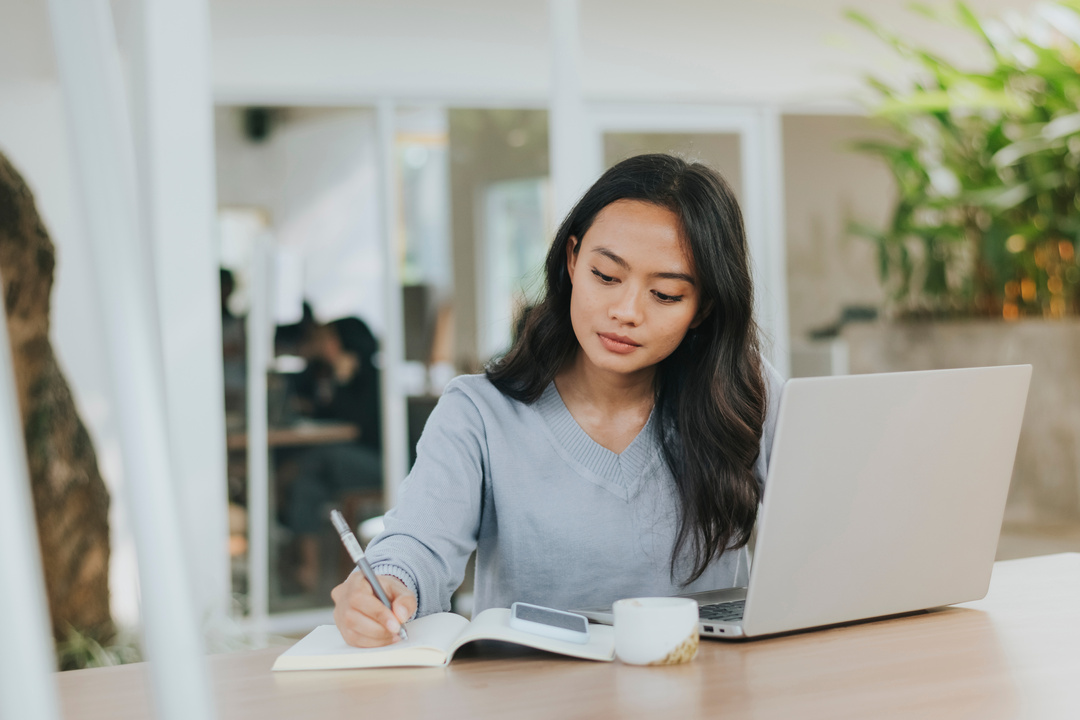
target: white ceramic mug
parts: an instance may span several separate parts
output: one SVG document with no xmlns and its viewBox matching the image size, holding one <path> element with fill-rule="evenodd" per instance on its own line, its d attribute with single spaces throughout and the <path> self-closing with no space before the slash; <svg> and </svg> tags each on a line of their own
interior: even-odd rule
<svg viewBox="0 0 1080 720">
<path fill-rule="evenodd" d="M 637 665 L 666 665 L 687 662 L 696 656 L 699 642 L 698 619 L 698 605 L 696 601 L 687 598 L 654 597 L 617 600 L 613 605 L 615 645 L 615 653 L 622 662 Z"/>
</svg>

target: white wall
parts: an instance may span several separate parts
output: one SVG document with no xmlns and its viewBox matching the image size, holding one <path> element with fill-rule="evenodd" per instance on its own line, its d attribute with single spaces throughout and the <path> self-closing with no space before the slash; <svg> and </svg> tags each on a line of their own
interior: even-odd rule
<svg viewBox="0 0 1080 720">
<path fill-rule="evenodd" d="M 792 339 L 807 339 L 809 331 L 837 322 L 843 307 L 855 305 L 879 307 L 883 298 L 878 278 L 877 250 L 869 240 L 849 235 L 846 227 L 851 220 L 882 229 L 888 222 L 895 195 L 895 184 L 888 168 L 878 159 L 851 151 L 851 144 L 859 140 L 882 139 L 888 136 L 866 117 L 787 114 L 783 120 L 785 179 L 789 328 Z"/>
<path fill-rule="evenodd" d="M 410 97 L 517 100 L 534 104 L 546 103 L 550 68 L 547 0 L 216 0 L 212 5 L 215 91 L 226 102 L 301 100 L 324 104 L 383 94 Z M 918 37 L 959 61 L 969 61 L 979 50 L 961 31 L 938 26 L 907 10 L 908 0 L 598 0 L 581 0 L 582 87 L 585 98 L 755 102 L 819 106 L 842 104 L 860 87 L 861 74 L 891 57 L 881 44 L 841 16 L 847 7 L 859 8 L 903 36 Z M 983 13 L 1034 6 L 1034 0 L 970 0 L 969 5 Z"/>
<path fill-rule="evenodd" d="M 225 0 L 212 3 L 214 79 L 219 98 L 231 102 L 251 98 L 309 98 L 313 103 L 332 104 L 344 97 L 386 94 L 402 96 L 450 93 L 464 96 L 544 99 L 547 83 L 547 1 L 493 0 L 411 0 L 403 3 L 390 0 Z"/>
<path fill-rule="evenodd" d="M 46 0 L 5 0 L 0 5 L 0 81 L 11 80 L 56 80 L 56 63 L 52 52 L 51 37 L 48 27 Z"/>
<path fill-rule="evenodd" d="M 978 46 L 958 30 L 940 27 L 906 9 L 911 0 L 668 0 L 582 0 L 583 88 L 586 96 L 598 98 L 767 103 L 803 106 L 840 106 L 860 88 L 861 75 L 884 64 L 891 65 L 891 53 L 871 35 L 843 17 L 844 10 L 854 8 L 880 21 L 900 36 L 917 38 L 958 61 L 968 63 L 979 54 Z M 977 13 L 1034 6 L 1034 0 L 968 0 Z M 946 7 L 953 3 L 927 0 L 925 4 Z"/>
</svg>

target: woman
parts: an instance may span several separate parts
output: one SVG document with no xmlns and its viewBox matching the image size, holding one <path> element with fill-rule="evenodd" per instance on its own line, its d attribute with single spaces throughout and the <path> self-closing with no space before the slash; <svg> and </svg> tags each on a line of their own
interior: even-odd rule
<svg viewBox="0 0 1080 720">
<path fill-rule="evenodd" d="M 603 606 L 618 598 L 710 590 L 745 582 L 745 544 L 753 526 L 767 465 L 781 380 L 760 355 L 752 309 L 753 288 L 741 215 L 732 191 L 715 171 L 662 154 L 630 158 L 607 171 L 587 192 L 560 227 L 546 261 L 546 296 L 532 312 L 512 349 L 482 376 L 465 376 L 451 382 L 424 429 L 415 466 L 402 487 L 399 505 L 386 516 L 386 528 L 366 552 L 393 604 L 393 612 L 381 605 L 358 572 L 334 589 L 335 620 L 346 641 L 361 648 L 394 643 L 400 621 L 450 608 L 450 596 L 461 582 L 470 552 L 477 549 L 475 611 L 522 601 L 564 609 Z"/>
</svg>

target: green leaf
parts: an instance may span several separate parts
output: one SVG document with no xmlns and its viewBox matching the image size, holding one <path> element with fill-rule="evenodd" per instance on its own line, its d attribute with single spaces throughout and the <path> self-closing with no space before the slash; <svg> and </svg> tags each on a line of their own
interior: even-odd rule
<svg viewBox="0 0 1080 720">
<path fill-rule="evenodd" d="M 1053 170 L 1029 181 L 997 188 L 988 188 L 968 193 L 965 198 L 970 204 L 985 206 L 997 211 L 1006 211 L 1014 208 L 1042 191 L 1054 189 L 1062 185 L 1065 181 L 1066 177 L 1064 173 L 1058 170 Z"/>
<path fill-rule="evenodd" d="M 1053 147 L 1055 143 L 1041 137 L 1034 137 L 1009 144 L 995 153 L 991 159 L 992 163 L 999 168 L 1010 166 L 1031 155 L 1043 152 Z"/>
<path fill-rule="evenodd" d="M 991 109 L 1009 113 L 1023 112 L 1025 105 L 1009 92 L 1001 92 L 980 88 L 972 87 L 970 92 L 959 93 L 954 90 L 944 90 L 912 93 L 904 97 L 888 98 L 872 111 L 874 115 L 885 116 L 900 114 L 911 114 L 952 111 L 957 109 L 970 110 L 984 110 Z"/>
<path fill-rule="evenodd" d="M 1042 137 L 1048 140 L 1058 140 L 1080 132 L 1080 113 L 1073 113 L 1055 118 L 1043 127 L 1041 133 Z"/>
<path fill-rule="evenodd" d="M 899 41 L 896 37 L 887 32 L 882 26 L 872 20 L 867 16 L 857 10 L 849 9 L 843 12 L 845 18 L 852 22 L 861 26 L 869 31 L 888 44 L 895 46 Z"/>
<path fill-rule="evenodd" d="M 919 2 L 911 2 L 906 7 L 913 12 L 932 20 L 944 23 L 947 19 L 936 7 Z"/>
<path fill-rule="evenodd" d="M 1000 59 L 998 50 L 994 43 L 986 32 L 982 24 L 967 4 L 962 2 L 957 2 L 955 6 L 960 23 L 972 30 L 980 37 L 993 54 L 995 58 Z"/>
</svg>

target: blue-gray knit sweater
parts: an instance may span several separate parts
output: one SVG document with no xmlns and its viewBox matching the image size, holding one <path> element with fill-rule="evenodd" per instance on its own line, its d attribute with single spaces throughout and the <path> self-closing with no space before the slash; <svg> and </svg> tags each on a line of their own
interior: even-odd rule
<svg viewBox="0 0 1080 720">
<path fill-rule="evenodd" d="M 593 441 L 573 419 L 552 382 L 537 401 L 528 405 L 505 396 L 482 375 L 459 377 L 449 384 L 428 421 L 418 445 L 416 463 L 401 488 L 398 504 L 385 516 L 385 529 L 366 550 L 376 572 L 399 577 L 418 597 L 417 617 L 450 609 L 450 596 L 462 582 L 467 561 L 474 548 L 477 554 L 474 612 L 519 601 L 566 609 L 602 606 L 623 597 L 672 595 L 746 584 L 746 551 L 726 552 L 693 584 L 683 588 L 671 579 L 670 559 L 678 522 L 678 506 L 672 479 L 654 431 L 655 413 L 629 447 L 617 455 Z M 765 363 L 769 409 L 755 471 L 760 483 L 765 480 L 782 380 L 772 367 Z"/>
</svg>

